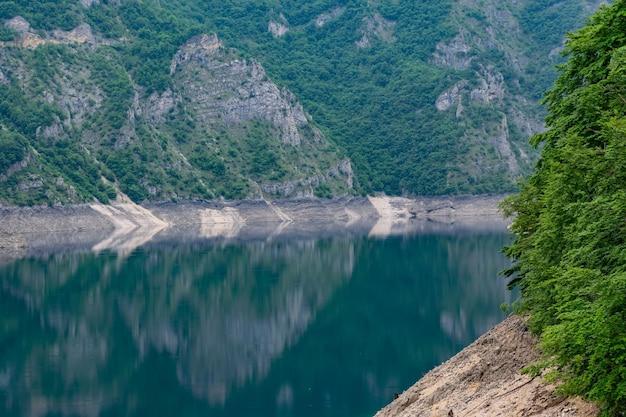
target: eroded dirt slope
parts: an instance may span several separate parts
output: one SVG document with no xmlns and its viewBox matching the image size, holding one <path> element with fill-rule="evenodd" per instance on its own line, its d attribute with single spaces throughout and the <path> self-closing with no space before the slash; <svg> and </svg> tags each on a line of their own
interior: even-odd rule
<svg viewBox="0 0 626 417">
<path fill-rule="evenodd" d="M 375 417 L 438 417 L 453 416 L 457 417 L 526 416 L 560 417 L 565 416 L 597 416 L 598 408 L 577 398 L 570 398 L 554 395 L 555 386 L 543 384 L 541 377 L 532 378 L 520 373 L 523 368 L 537 360 L 539 355 L 535 348 L 535 342 L 522 317 L 512 315 L 448 361 L 432 370 L 385 408 L 377 413 Z"/>
</svg>

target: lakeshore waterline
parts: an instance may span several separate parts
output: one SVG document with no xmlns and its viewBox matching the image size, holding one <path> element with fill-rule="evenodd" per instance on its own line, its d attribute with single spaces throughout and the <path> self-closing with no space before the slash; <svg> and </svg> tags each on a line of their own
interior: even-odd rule
<svg viewBox="0 0 626 417">
<path fill-rule="evenodd" d="M 410 199 L 390 197 L 347 198 L 329 200 L 313 199 L 306 200 L 217 202 L 154 203 L 142 206 L 126 201 L 117 202 L 111 205 L 96 204 L 64 207 L 0 208 L 0 258 L 21 256 L 30 252 L 91 247 L 96 251 L 109 249 L 127 252 L 150 241 L 203 239 L 228 240 L 238 239 L 243 240 L 280 236 L 296 236 L 313 234 L 317 236 L 358 235 L 364 234 L 381 237 L 427 230 L 444 230 L 450 226 L 500 230 L 506 225 L 496 207 L 504 196 L 453 196 Z"/>
</svg>

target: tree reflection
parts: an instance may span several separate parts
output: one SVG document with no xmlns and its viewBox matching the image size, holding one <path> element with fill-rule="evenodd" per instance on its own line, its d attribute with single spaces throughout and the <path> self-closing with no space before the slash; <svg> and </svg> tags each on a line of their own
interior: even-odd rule
<svg viewBox="0 0 626 417">
<path fill-rule="evenodd" d="M 106 416 L 123 415 L 300 416 L 349 416 L 371 414 L 435 365 L 451 356 L 504 317 L 497 307 L 508 295 L 496 274 L 506 262 L 498 251 L 506 239 L 506 234 L 474 232 L 445 225 L 446 232 L 423 232 L 374 240 L 366 237 L 315 239 L 291 239 L 221 244 L 196 239 L 189 243 L 154 242 L 126 256 L 114 252 L 61 254 L 19 260 L 0 267 L 0 408 L 8 415 L 57 415 Z"/>
<path fill-rule="evenodd" d="M 265 378 L 273 360 L 300 338 L 317 313 L 335 290 L 350 278 L 355 258 L 352 242 L 338 240 L 326 242 L 256 243 L 225 247 L 168 247 L 137 251 L 119 265 L 117 255 L 108 253 L 100 256 L 92 254 L 53 256 L 47 259 L 28 259 L 3 267 L 1 271 L 3 323 L 2 337 L 7 366 L 0 374 L 7 409 L 19 414 L 97 415 L 127 391 L 133 374 L 154 352 L 175 358 L 177 380 L 197 397 L 223 406 L 231 389 Z"/>
</svg>

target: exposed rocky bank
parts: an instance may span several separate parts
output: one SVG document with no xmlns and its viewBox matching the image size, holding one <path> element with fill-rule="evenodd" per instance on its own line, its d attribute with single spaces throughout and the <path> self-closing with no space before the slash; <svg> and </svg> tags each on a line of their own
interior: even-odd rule
<svg viewBox="0 0 626 417">
<path fill-rule="evenodd" d="M 503 196 L 470 196 L 464 197 L 429 197 L 414 199 L 383 197 L 327 199 L 257 200 L 222 202 L 151 203 L 142 207 L 127 200 L 110 205 L 95 204 L 58 207 L 0 208 L 0 254 L 32 252 L 65 249 L 90 248 L 97 251 L 107 249 L 129 251 L 149 241 L 191 239 L 262 239 L 303 235 L 323 237 L 333 235 L 362 234 L 381 237 L 424 229 L 441 231 L 453 224 L 503 230 L 505 224 L 498 212 L 497 205 Z"/>
<path fill-rule="evenodd" d="M 522 369 L 538 360 L 540 354 L 535 348 L 536 341 L 526 326 L 524 318 L 512 314 L 504 321 L 482 336 L 451 359 L 427 373 L 415 384 L 377 414 L 375 417 L 440 417 L 539 416 L 545 417 L 578 416 L 597 416 L 599 411 L 597 407 L 578 398 L 571 398 L 554 395 L 555 385 L 543 383 L 541 376 L 533 378 L 521 374 Z"/>
</svg>

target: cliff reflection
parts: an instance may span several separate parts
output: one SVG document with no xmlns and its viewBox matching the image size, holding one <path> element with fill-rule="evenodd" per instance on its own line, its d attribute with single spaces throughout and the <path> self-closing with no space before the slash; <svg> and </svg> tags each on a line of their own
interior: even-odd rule
<svg viewBox="0 0 626 417">
<path fill-rule="evenodd" d="M 360 236 L 308 240 L 276 236 L 271 240 L 220 243 L 196 238 L 184 244 L 177 240 L 155 241 L 130 254 L 90 252 L 91 244 L 83 253 L 45 256 L 23 259 L 0 267 L 0 416 L 75 416 L 243 416 L 352 417 L 372 414 L 434 366 L 447 359 L 504 317 L 498 306 L 510 296 L 497 272 L 507 265 L 499 250 L 507 240 L 505 232 L 481 231 L 456 225 L 426 223 L 420 230 L 383 239 Z"/>
<path fill-rule="evenodd" d="M 123 414 L 132 414 L 137 373 L 157 355 L 168 357 L 174 363 L 177 382 L 195 397 L 214 405 L 224 405 L 231 390 L 266 378 L 273 361 L 298 340 L 333 293 L 351 277 L 355 259 L 354 243 L 346 240 L 259 243 L 230 246 L 156 247 L 135 252 L 122 262 L 112 253 L 52 256 L 48 259 L 26 259 L 0 268 L 0 406 L 10 415 L 100 415 L 107 409 L 124 408 Z"/>
</svg>

